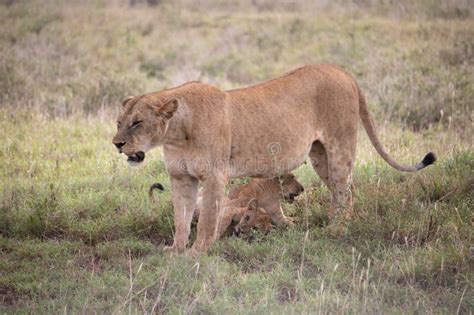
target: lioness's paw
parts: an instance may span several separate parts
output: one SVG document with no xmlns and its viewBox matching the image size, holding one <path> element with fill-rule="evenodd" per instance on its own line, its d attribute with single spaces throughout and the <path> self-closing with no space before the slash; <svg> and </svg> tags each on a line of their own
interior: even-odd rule
<svg viewBox="0 0 474 315">
<path fill-rule="evenodd" d="M 178 248 L 174 245 L 170 245 L 172 246 L 165 246 L 163 250 L 166 254 L 171 255 L 175 255 L 179 253 Z"/>
<path fill-rule="evenodd" d="M 211 246 L 207 245 L 207 246 L 201 242 L 201 244 L 198 244 L 196 241 L 188 252 L 188 255 L 195 258 L 205 254 L 207 253 L 207 249 Z"/>
<path fill-rule="evenodd" d="M 328 227 L 329 235 L 332 237 L 337 238 L 341 238 L 346 236 L 348 232 L 347 229 L 347 227 L 340 225 L 332 225 Z"/>
<path fill-rule="evenodd" d="M 343 220 L 337 220 L 337 218 L 333 219 L 327 227 L 328 230 L 330 235 L 335 238 L 344 237 L 348 234 L 348 226 L 347 221 Z"/>
<path fill-rule="evenodd" d="M 354 215 L 354 212 L 352 207 L 340 208 L 337 209 L 333 207 L 331 207 L 328 212 L 328 217 L 331 223 L 332 222 L 344 222 L 351 221 Z"/>
<path fill-rule="evenodd" d="M 186 257 L 187 256 L 194 259 L 197 258 L 199 258 L 202 254 L 203 256 L 203 252 L 200 251 L 193 248 L 189 249 L 186 253 Z"/>
</svg>

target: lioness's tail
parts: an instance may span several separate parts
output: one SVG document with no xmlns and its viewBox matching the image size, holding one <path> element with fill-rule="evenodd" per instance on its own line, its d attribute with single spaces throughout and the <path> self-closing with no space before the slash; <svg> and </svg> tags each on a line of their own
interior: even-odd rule
<svg viewBox="0 0 474 315">
<path fill-rule="evenodd" d="M 148 192 L 149 198 L 153 200 L 153 191 L 156 189 L 160 189 L 158 190 L 164 191 L 164 188 L 162 184 L 158 183 L 155 183 L 151 185 Z"/>
<path fill-rule="evenodd" d="M 368 110 L 365 98 L 361 92 L 359 87 L 358 89 L 359 97 L 359 110 L 361 119 L 368 136 L 376 150 L 385 161 L 391 166 L 396 169 L 400 171 L 409 172 L 414 172 L 422 169 L 432 164 L 436 161 L 436 157 L 434 153 L 430 152 L 425 156 L 421 162 L 417 164 L 412 166 L 406 165 L 402 165 L 397 162 L 386 152 L 377 135 L 372 121 L 370 113 Z"/>
</svg>

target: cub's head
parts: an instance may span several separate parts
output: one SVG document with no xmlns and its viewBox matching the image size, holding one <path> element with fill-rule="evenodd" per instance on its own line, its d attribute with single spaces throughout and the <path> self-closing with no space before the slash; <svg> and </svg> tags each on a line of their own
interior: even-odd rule
<svg viewBox="0 0 474 315">
<path fill-rule="evenodd" d="M 265 234 L 269 233 L 273 227 L 270 215 L 263 209 L 258 207 L 258 203 L 257 199 L 253 198 L 249 202 L 239 222 L 234 229 L 234 234 L 239 237 L 245 239 L 253 239 L 253 230 L 258 230 Z"/>
<path fill-rule="evenodd" d="M 141 163 L 145 158 L 145 152 L 162 143 L 165 134 L 168 128 L 169 122 L 178 108 L 178 100 L 174 98 L 169 100 L 161 101 L 154 100 L 152 101 L 144 96 L 140 97 L 130 97 L 123 101 L 122 106 L 122 111 L 117 120 L 117 132 L 113 139 L 113 143 L 120 153 L 124 153 L 128 158 L 128 162 L 133 165 Z"/>
<path fill-rule="evenodd" d="M 284 199 L 291 203 L 293 203 L 298 195 L 304 191 L 304 187 L 298 182 L 296 178 L 292 173 L 288 173 L 288 174 L 281 175 L 279 178 L 281 187 L 282 194 Z"/>
</svg>

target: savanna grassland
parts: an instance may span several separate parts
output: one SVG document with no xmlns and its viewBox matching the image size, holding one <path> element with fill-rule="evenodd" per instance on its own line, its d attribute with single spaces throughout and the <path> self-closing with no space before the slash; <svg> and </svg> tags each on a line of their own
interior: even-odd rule
<svg viewBox="0 0 474 315">
<path fill-rule="evenodd" d="M 178 313 L 472 313 L 474 309 L 474 7 L 470 1 L 457 0 L 385 1 L 178 1 L 5 1 L 0 1 L 0 221 L 0 311 L 8 313 Z M 173 223 L 169 181 L 159 148 L 151 153 L 145 166 L 131 169 L 110 143 L 115 130 L 115 116 L 124 97 L 158 90 L 197 79 L 226 89 L 253 84 L 309 63 L 335 63 L 352 72 L 364 90 L 384 145 L 400 162 L 417 163 L 428 150 L 438 153 L 438 163 L 416 174 L 402 174 L 390 168 L 379 158 L 361 127 L 354 179 L 355 215 L 344 236 L 331 234 L 326 213 L 331 196 L 307 163 L 294 172 L 306 189 L 294 205 L 284 204 L 285 211 L 299 222 L 295 228 L 258 236 L 251 243 L 232 237 L 216 242 L 209 254 L 196 260 L 185 256 L 168 257 L 162 247 L 172 241 Z M 167 188 L 152 201 L 147 197 L 148 186 L 159 181 Z"/>
</svg>

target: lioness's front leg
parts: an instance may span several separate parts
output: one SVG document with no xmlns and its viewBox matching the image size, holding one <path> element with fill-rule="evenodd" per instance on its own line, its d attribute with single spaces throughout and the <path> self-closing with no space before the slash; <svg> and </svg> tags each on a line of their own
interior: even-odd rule
<svg viewBox="0 0 474 315">
<path fill-rule="evenodd" d="M 203 205 L 199 216 L 197 228 L 197 237 L 192 249 L 192 254 L 205 253 L 215 240 L 218 221 L 224 193 L 225 177 L 223 174 L 213 174 L 202 181 L 203 193 Z"/>
<path fill-rule="evenodd" d="M 235 214 L 236 210 L 238 210 L 238 208 L 230 207 L 222 207 L 220 211 L 222 212 L 222 214 L 218 223 L 216 224 L 218 225 L 217 230 L 216 239 L 218 239 L 222 238 L 228 229 L 232 224 Z"/>
<path fill-rule="evenodd" d="M 184 251 L 188 242 L 190 231 L 191 222 L 195 208 L 198 189 L 198 180 L 192 176 L 186 175 L 179 176 L 171 176 L 172 192 L 172 198 L 174 209 L 174 216 L 175 232 L 173 245 L 165 248 L 166 251 L 175 252 L 180 252 Z"/>
</svg>

